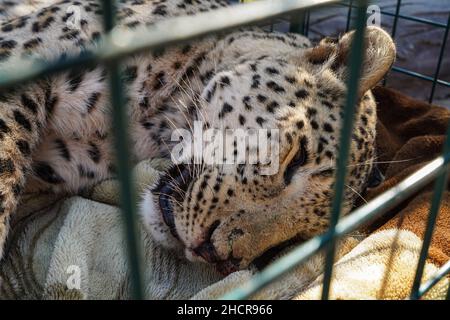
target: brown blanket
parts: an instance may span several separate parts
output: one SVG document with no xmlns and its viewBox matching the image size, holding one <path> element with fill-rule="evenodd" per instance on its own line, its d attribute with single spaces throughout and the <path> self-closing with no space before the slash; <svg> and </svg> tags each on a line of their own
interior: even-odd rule
<svg viewBox="0 0 450 320">
<path fill-rule="evenodd" d="M 385 176 L 385 181 L 377 187 L 367 191 L 365 196 L 367 200 L 372 198 L 393 186 L 441 154 L 447 128 L 450 118 L 450 111 L 445 108 L 428 104 L 424 102 L 412 99 L 396 91 L 381 87 L 377 87 L 374 92 L 378 106 L 377 145 L 377 160 L 378 166 Z M 381 221 L 392 218 L 380 229 L 397 228 L 411 231 L 422 239 L 426 225 L 433 184 L 431 184 L 416 196 L 411 198 L 371 227 L 379 225 Z M 430 258 L 440 265 L 450 260 L 450 192 L 445 192 L 438 218 L 430 251 Z"/>
</svg>

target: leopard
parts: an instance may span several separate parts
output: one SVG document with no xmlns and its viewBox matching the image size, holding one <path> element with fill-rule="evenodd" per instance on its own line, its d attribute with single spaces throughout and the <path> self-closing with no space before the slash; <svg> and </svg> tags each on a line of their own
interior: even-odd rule
<svg viewBox="0 0 450 320">
<path fill-rule="evenodd" d="M 258 130 L 276 130 L 278 143 L 277 170 L 270 174 L 261 174 L 267 163 L 233 163 L 229 164 L 175 163 L 161 173 L 156 183 L 146 186 L 139 198 L 139 213 L 145 228 L 159 245 L 178 252 L 190 261 L 208 263 L 224 274 L 247 268 L 266 253 L 284 243 L 308 239 L 324 232 L 329 227 L 337 158 L 347 96 L 351 49 L 355 31 L 350 31 L 337 38 L 325 38 L 315 44 L 300 34 L 269 31 L 259 27 L 242 27 L 226 33 L 206 36 L 189 42 L 132 54 L 120 62 L 120 82 L 125 90 L 125 105 L 129 128 L 130 161 L 134 163 L 153 158 L 172 158 L 172 151 L 179 141 L 173 139 L 174 130 L 184 129 L 191 133 L 193 121 L 200 121 L 205 128 Z M 77 195 L 101 181 L 117 176 L 116 155 L 111 117 L 113 110 L 109 85 L 110 73 L 105 65 L 98 64 L 62 71 L 0 91 L 0 257 L 8 253 L 4 250 L 10 222 L 20 203 L 21 195 L 31 190 L 45 190 L 66 195 Z M 10 68 L 24 61 L 56 62 L 91 52 L 100 46 L 106 34 L 102 22 L 104 10 L 100 1 L 63 0 L 45 4 L 26 14 L 11 15 L 0 24 L 0 70 L 11 73 Z M 367 186 L 374 167 L 376 127 L 376 102 L 370 90 L 389 72 L 396 55 L 395 45 L 388 33 L 378 27 L 368 26 L 364 35 L 364 57 L 361 67 L 350 146 L 342 214 L 348 214 L 357 199 Z M 160 22 L 186 16 L 194 16 L 217 10 L 228 14 L 231 4 L 224 0 L 122 0 L 116 6 L 117 16 L 115 30 L 126 32 L 157 27 Z M 80 21 L 73 21 L 76 12 Z"/>
</svg>

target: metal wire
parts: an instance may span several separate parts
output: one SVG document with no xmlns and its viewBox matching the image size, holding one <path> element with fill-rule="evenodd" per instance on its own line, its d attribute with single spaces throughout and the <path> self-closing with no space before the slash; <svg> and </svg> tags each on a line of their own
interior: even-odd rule
<svg viewBox="0 0 450 320">
<path fill-rule="evenodd" d="M 427 76 L 420 73 L 411 71 L 403 68 L 394 66 L 392 69 L 392 71 L 393 71 L 405 74 L 413 77 L 418 78 L 422 80 L 429 81 L 434 81 L 434 78 L 432 77 Z M 437 83 L 444 86 L 449 87 L 450 87 L 450 82 L 439 79 L 437 79 Z"/>
<path fill-rule="evenodd" d="M 353 1 L 354 0 L 349 0 L 349 3 L 347 17 L 346 28 L 346 32 L 348 32 L 350 28 L 350 24 L 352 15 Z"/>
<path fill-rule="evenodd" d="M 433 277 L 432 277 L 425 283 L 421 286 L 417 293 L 417 298 L 421 297 L 434 287 L 433 286 L 437 284 L 440 280 L 450 273 L 450 261 L 449 261 L 443 265 L 436 273 Z M 449 300 L 450 286 L 449 287 L 446 299 Z"/>
<path fill-rule="evenodd" d="M 364 37 L 366 22 L 367 1 L 358 1 L 356 21 L 356 30 L 354 34 L 354 38 L 352 42 L 350 56 L 348 61 L 352 61 L 349 67 L 349 76 L 347 88 L 347 98 L 344 111 L 344 116 L 340 130 L 339 145 L 339 152 L 336 165 L 336 173 L 332 206 L 329 230 L 330 235 L 334 234 L 336 225 L 339 219 L 344 198 L 347 166 L 353 131 L 354 118 L 357 104 L 359 87 L 359 80 L 362 68 L 362 63 L 364 56 Z M 330 284 L 334 262 L 335 248 L 335 242 L 332 236 L 327 249 L 325 264 L 322 297 L 323 300 L 327 300 L 329 295 Z"/>
<path fill-rule="evenodd" d="M 291 20 L 289 31 L 294 33 L 298 33 L 304 35 L 305 35 L 306 17 L 306 13 L 305 11 L 301 11 L 301 12 L 294 14 Z"/>
<path fill-rule="evenodd" d="M 131 165 L 129 157 L 128 115 L 125 107 L 125 103 L 124 89 L 119 70 L 120 66 L 118 63 L 107 63 L 106 66 L 109 74 L 111 103 L 113 112 L 113 129 L 116 154 L 117 171 L 120 182 L 121 209 L 124 216 L 124 234 L 127 241 L 126 249 L 128 254 L 128 258 L 131 281 L 131 295 L 133 299 L 142 299 L 143 296 L 140 257 L 139 232 L 137 225 L 136 208 L 136 199 L 133 182 L 131 176 Z M 104 27 L 107 32 L 111 31 L 114 26 L 115 20 L 115 1 L 109 0 L 103 0 L 104 20 Z"/>
<path fill-rule="evenodd" d="M 391 35 L 392 35 L 393 40 L 394 39 L 396 35 L 397 26 L 399 18 L 400 11 L 401 5 L 401 0 L 397 0 L 397 3 L 394 18 Z"/>
<path fill-rule="evenodd" d="M 432 103 L 433 101 L 435 91 L 437 82 L 438 82 L 438 78 L 444 55 L 447 39 L 449 33 L 450 25 L 450 13 L 447 21 L 447 25 L 444 34 L 443 40 L 441 46 L 440 52 L 436 69 L 434 76 L 431 93 L 430 95 L 429 102 Z"/>
<path fill-rule="evenodd" d="M 446 24 L 444 23 L 439 22 L 427 19 L 417 17 L 398 14 L 398 18 L 400 18 L 404 20 L 412 21 L 425 24 L 430 25 L 435 27 L 446 28 Z M 397 13 L 387 12 L 383 10 L 379 12 L 384 15 L 391 16 L 395 18 L 396 14 Z M 350 5 L 346 3 L 340 3 L 340 5 L 346 6 Z M 355 8 L 355 5 L 351 7 Z"/>
<path fill-rule="evenodd" d="M 22 59 L 15 62 L 13 69 L 0 70 L 0 90 L 9 87 L 40 77 L 83 65 L 92 64 L 99 62 L 115 61 L 139 52 L 160 49 L 171 45 L 183 43 L 203 36 L 226 31 L 242 26 L 266 21 L 280 16 L 307 8 L 313 8 L 338 2 L 340 0 L 286 0 L 282 1 L 259 1 L 198 14 L 194 16 L 186 16 L 166 19 L 148 27 L 142 27 L 132 30 L 115 29 L 104 37 L 100 43 L 88 52 L 84 52 L 77 57 L 52 63 L 35 60 Z"/>
</svg>

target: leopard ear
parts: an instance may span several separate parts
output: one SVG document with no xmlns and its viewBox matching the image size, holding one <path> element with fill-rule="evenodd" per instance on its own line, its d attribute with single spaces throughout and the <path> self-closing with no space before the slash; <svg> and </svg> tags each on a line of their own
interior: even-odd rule
<svg viewBox="0 0 450 320">
<path fill-rule="evenodd" d="M 362 69 L 359 87 L 360 97 L 368 90 L 374 87 L 384 76 L 387 73 L 394 62 L 396 54 L 395 44 L 390 36 L 380 28 L 371 26 L 366 28 L 365 37 L 365 56 Z M 339 40 L 328 38 L 323 39 L 317 46 L 307 50 L 306 57 L 311 64 L 318 65 L 324 65 L 329 64 L 338 76 L 345 81 L 348 76 L 349 64 L 351 63 L 349 59 L 354 31 L 351 31 L 342 36 Z"/>
<path fill-rule="evenodd" d="M 368 90 L 372 89 L 386 74 L 389 71 L 395 60 L 396 52 L 395 44 L 389 34 L 380 28 L 371 26 L 367 28 L 365 33 L 364 48 L 365 55 L 362 67 L 359 86 L 360 97 Z M 333 67 L 337 69 L 344 69 L 340 72 L 341 76 L 346 78 L 348 75 L 348 67 L 351 62 L 349 60 L 350 51 L 355 31 L 351 31 L 343 36 L 336 45 L 336 55 Z"/>
</svg>

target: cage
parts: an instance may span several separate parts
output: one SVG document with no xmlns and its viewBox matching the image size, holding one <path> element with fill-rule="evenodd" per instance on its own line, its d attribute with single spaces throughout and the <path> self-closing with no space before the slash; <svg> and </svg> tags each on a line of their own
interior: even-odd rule
<svg viewBox="0 0 450 320">
<path fill-rule="evenodd" d="M 421 283 L 425 263 L 447 178 L 447 166 L 450 159 L 450 139 L 447 137 L 442 155 L 414 173 L 395 187 L 355 210 L 348 216 L 340 218 L 344 180 L 355 105 L 355 95 L 362 58 L 362 39 L 368 16 L 371 12 L 366 9 L 374 2 L 364 1 L 299 0 L 273 1 L 241 1 L 252 3 L 238 4 L 228 9 L 226 17 L 220 11 L 202 14 L 195 18 L 189 17 L 176 18 L 171 29 L 162 34 L 157 29 L 135 32 L 125 46 L 116 44 L 122 42 L 121 35 L 113 32 L 115 18 L 114 1 L 103 0 L 104 26 L 108 34 L 103 44 L 91 52 L 50 65 L 37 62 L 31 66 L 18 66 L 12 72 L 0 74 L 0 89 L 6 89 L 18 84 L 81 65 L 103 64 L 108 68 L 110 76 L 111 103 L 114 111 L 113 124 L 117 153 L 118 173 L 121 185 L 122 208 L 125 218 L 128 255 L 131 268 L 134 298 L 142 299 L 142 281 L 138 240 L 136 236 L 136 218 L 133 187 L 128 156 L 127 117 L 124 107 L 125 95 L 120 78 L 119 63 L 130 54 L 146 50 L 157 50 L 171 45 L 189 41 L 208 34 L 216 33 L 251 24 L 263 25 L 269 29 L 302 33 L 315 39 L 330 33 L 338 34 L 354 27 L 357 31 L 352 49 L 352 63 L 348 85 L 348 94 L 340 141 L 341 148 L 337 160 L 336 186 L 330 227 L 329 231 L 300 245 L 253 277 L 250 281 L 221 298 L 227 299 L 246 299 L 262 288 L 275 281 L 321 249 L 326 249 L 326 258 L 322 299 L 328 299 L 334 259 L 336 240 L 354 230 L 367 221 L 382 214 L 434 180 L 434 190 L 427 228 L 411 294 L 411 299 L 418 299 L 431 289 L 433 285 L 450 272 L 450 263 L 446 263 L 430 281 Z M 382 24 L 394 38 L 399 37 L 401 25 L 414 24 L 414 32 L 434 32 L 440 40 L 428 53 L 427 64 L 408 65 L 408 59 L 399 59 L 385 82 L 429 102 L 437 101 L 449 107 L 448 63 L 446 45 L 450 25 L 449 3 L 439 1 L 438 15 L 430 19 L 413 15 L 406 1 L 377 1 L 383 20 Z M 416 48 L 405 48 L 409 51 L 406 57 L 419 54 Z M 406 78 L 409 85 L 403 85 Z"/>
</svg>

